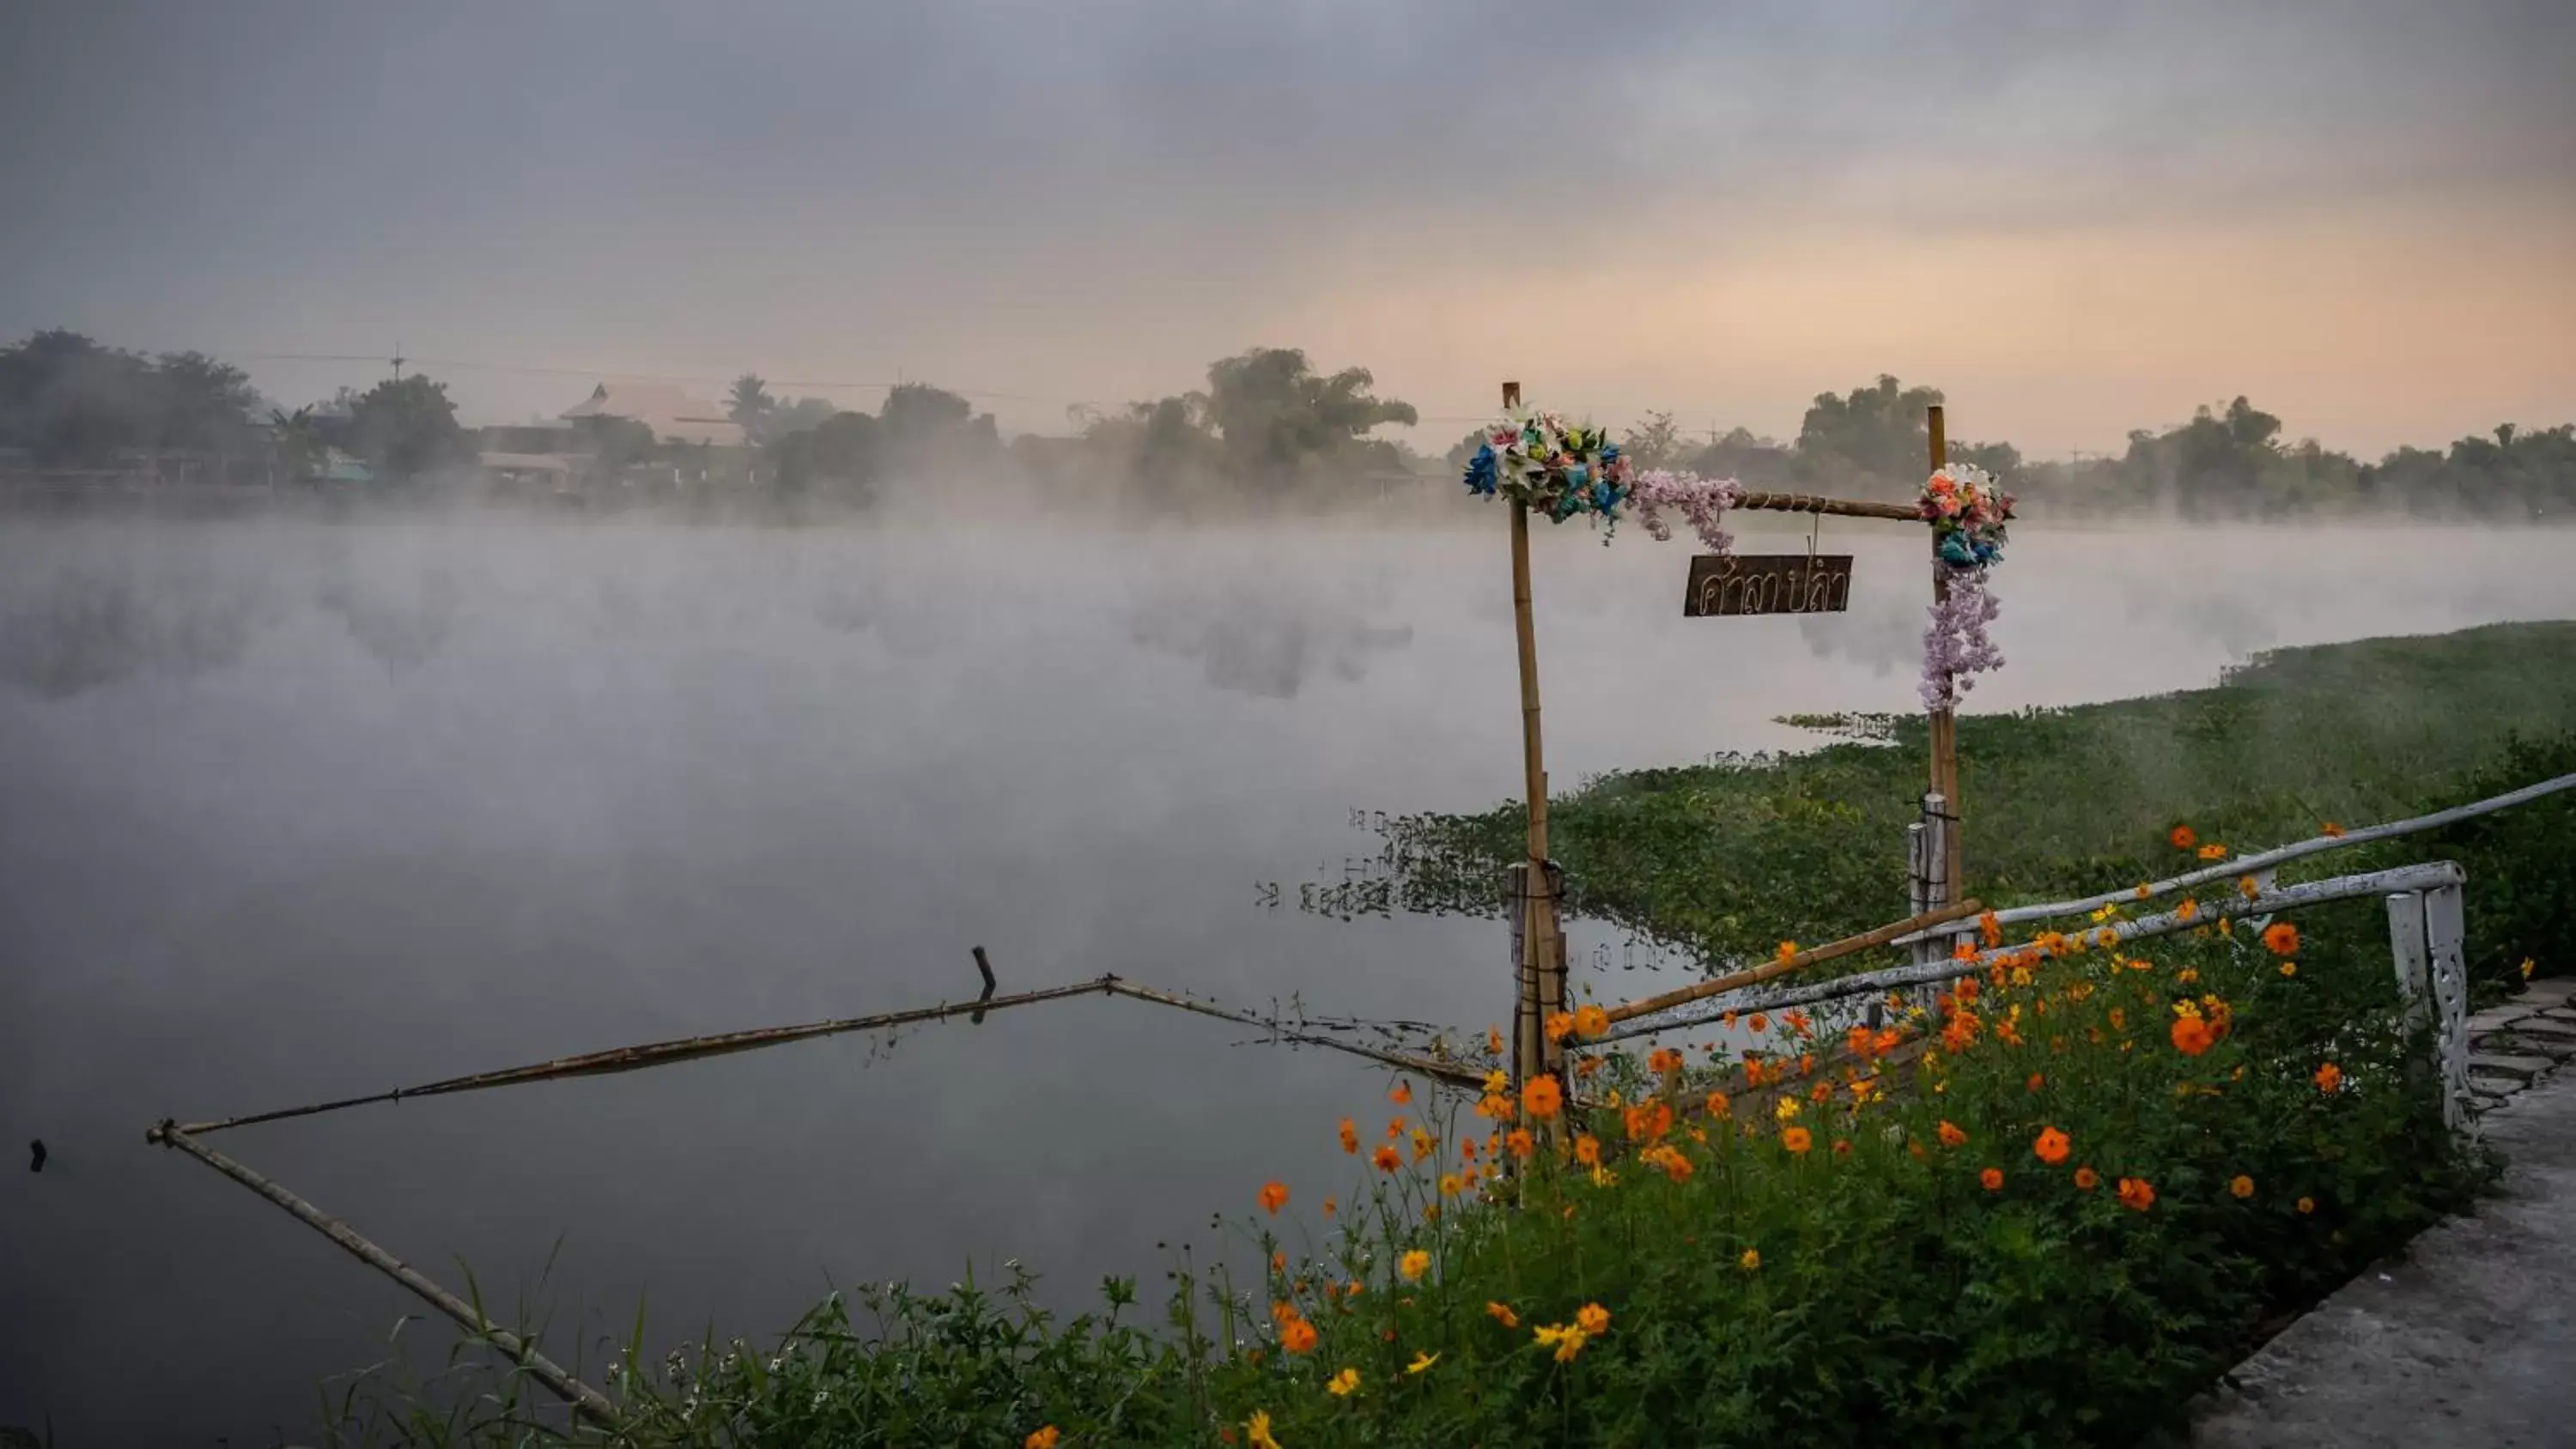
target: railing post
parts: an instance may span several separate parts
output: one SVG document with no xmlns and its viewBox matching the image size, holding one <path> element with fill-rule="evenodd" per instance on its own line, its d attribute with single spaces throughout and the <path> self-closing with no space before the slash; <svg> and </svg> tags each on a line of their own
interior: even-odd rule
<svg viewBox="0 0 2576 1449">
<path fill-rule="evenodd" d="M 2469 1050 L 2464 918 L 2461 886 L 2443 885 L 2425 893 L 2424 925 L 2433 999 L 2438 1014 L 2437 1031 L 2445 1124 L 2456 1130 L 2464 1124 L 2468 1090 L 2467 1071 Z"/>
<path fill-rule="evenodd" d="M 2428 964 L 2424 897 L 2420 891 L 2388 894 L 2386 902 L 2394 970 L 2402 1002 L 2402 1023 L 2410 1033 L 2423 1027 L 2427 1015 Z"/>
</svg>

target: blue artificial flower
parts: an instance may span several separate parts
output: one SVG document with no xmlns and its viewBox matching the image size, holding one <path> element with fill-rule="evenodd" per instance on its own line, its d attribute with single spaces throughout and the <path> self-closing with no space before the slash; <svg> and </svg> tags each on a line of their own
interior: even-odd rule
<svg viewBox="0 0 2576 1449">
<path fill-rule="evenodd" d="M 1490 496 L 1496 492 L 1498 480 L 1496 455 L 1490 445 L 1481 445 L 1465 469 L 1463 480 L 1466 487 L 1480 495 Z"/>
<path fill-rule="evenodd" d="M 1578 462 L 1568 465 L 1566 472 L 1569 486 L 1577 490 L 1585 488 L 1590 480 L 1590 470 L 1587 465 Z"/>
<path fill-rule="evenodd" d="M 1940 540 L 1938 552 L 1942 560 L 1954 567 L 1963 568 L 1973 567 L 1977 561 L 1975 554 L 1960 534 L 1954 532 Z"/>
<path fill-rule="evenodd" d="M 1615 444 L 1605 444 L 1600 451 L 1601 458 L 1604 463 L 1615 462 L 1621 455 L 1619 447 Z"/>
<path fill-rule="evenodd" d="M 1592 506 L 1596 512 L 1608 514 L 1618 499 L 1618 491 L 1606 482 L 1596 482 L 1592 489 Z"/>
</svg>

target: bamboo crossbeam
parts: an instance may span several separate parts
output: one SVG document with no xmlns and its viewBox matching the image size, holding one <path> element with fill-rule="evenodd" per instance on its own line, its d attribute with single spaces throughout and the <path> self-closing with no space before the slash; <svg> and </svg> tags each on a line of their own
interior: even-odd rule
<svg viewBox="0 0 2576 1449">
<path fill-rule="evenodd" d="M 1923 518 L 1920 507 L 1788 492 L 1747 492 L 1728 506 L 1739 509 L 1792 512 L 1881 519 L 1921 523 Z"/>
<path fill-rule="evenodd" d="M 1820 963 L 1890 943 L 1904 935 L 1979 914 L 1983 906 L 1972 899 L 1890 923 L 1857 935 L 1795 953 L 1789 958 L 1620 1005 L 1605 1013 L 1614 1025 L 1755 984 Z M 1664 1028 L 1648 1027 L 1633 1031 L 1612 1033 L 1606 1041 Z"/>
<path fill-rule="evenodd" d="M 661 1041 L 594 1052 L 336 1100 L 183 1125 L 175 1130 L 192 1135 L 382 1103 L 572 1077 L 612 1074 L 849 1033 L 944 1021 L 959 1016 L 979 1017 L 991 1011 L 1091 995 L 1123 997 L 1262 1028 L 1285 1040 L 1334 1049 L 1463 1086 L 1480 1086 L 1483 1077 L 1469 1069 L 1300 1030 L 1249 1013 L 1237 1012 L 1105 975 L 1090 980 L 1024 992 L 864 1016 Z"/>
<path fill-rule="evenodd" d="M 613 1431 L 621 1424 L 618 1410 L 600 1391 L 576 1379 L 519 1336 L 490 1323 L 476 1309 L 329 1214 L 275 1182 L 195 1140 L 188 1130 L 166 1121 L 147 1131 L 147 1141 L 182 1151 L 267 1199 L 369 1266 L 387 1275 L 470 1333 L 487 1340 L 582 1417 Z"/>
<path fill-rule="evenodd" d="M 1285 1040 L 1330 1048 L 1470 1089 L 1481 1088 L 1486 1075 L 1466 1066 L 1372 1047 L 1281 1026 L 1278 1022 L 1249 1013 L 1236 1011 L 1111 977 L 1107 994 L 1160 1005 L 1266 1030 Z"/>
</svg>

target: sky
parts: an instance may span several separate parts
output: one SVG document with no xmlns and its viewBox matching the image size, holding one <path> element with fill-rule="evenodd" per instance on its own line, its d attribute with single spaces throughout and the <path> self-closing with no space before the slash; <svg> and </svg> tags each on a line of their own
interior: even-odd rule
<svg viewBox="0 0 2576 1449">
<path fill-rule="evenodd" d="M 1068 411 L 1198 387 L 1211 360 L 1255 345 L 1302 346 L 1320 367 L 1363 366 L 1427 417 L 1413 440 L 1436 451 L 1491 409 L 1506 377 L 1538 402 L 1619 426 L 1661 408 L 1684 424 L 1792 436 L 1811 397 L 1890 373 L 1946 390 L 1953 435 L 2062 458 L 2243 392 L 2300 435 L 2363 452 L 2576 418 L 2576 14 L 2565 0 L 1905 3 L 1260 3 L 562 4 L 16 0 L 0 12 L 0 337 L 61 325 L 121 346 L 217 352 L 287 405 L 381 379 L 397 346 L 480 422 L 560 413 L 604 377 L 672 377 L 709 399 L 746 369 L 783 391 L 869 408 L 899 378 L 965 390 L 1012 431 L 1067 432 Z"/>
</svg>

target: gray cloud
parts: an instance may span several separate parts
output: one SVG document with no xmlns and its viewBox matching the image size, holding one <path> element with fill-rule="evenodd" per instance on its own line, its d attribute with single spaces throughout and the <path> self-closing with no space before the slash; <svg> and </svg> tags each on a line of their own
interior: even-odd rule
<svg viewBox="0 0 2576 1449">
<path fill-rule="evenodd" d="M 1534 266 L 1597 267 L 1613 219 L 1705 228 L 1713 248 L 1760 228 L 2113 226 L 2357 201 L 2456 206 L 2493 194 L 2576 202 L 2576 10 L 2544 0 L 2281 5 L 1980 3 L 1933 12 L 1893 3 L 1621 4 L 1574 13 L 1541 4 L 887 4 L 868 7 L 145 5 L 101 1 L 13 7 L 0 24 L 0 331 L 63 323 L 136 345 L 233 349 L 408 345 L 419 354 L 675 369 L 979 369 L 957 383 L 1112 398 L 1188 385 L 1215 338 L 1245 346 L 1357 256 L 1393 276 L 1504 256 Z M 555 409 L 560 386 L 454 377 L 469 403 Z M 1095 339 L 1114 324 L 1126 346 L 1102 360 Z"/>
</svg>

